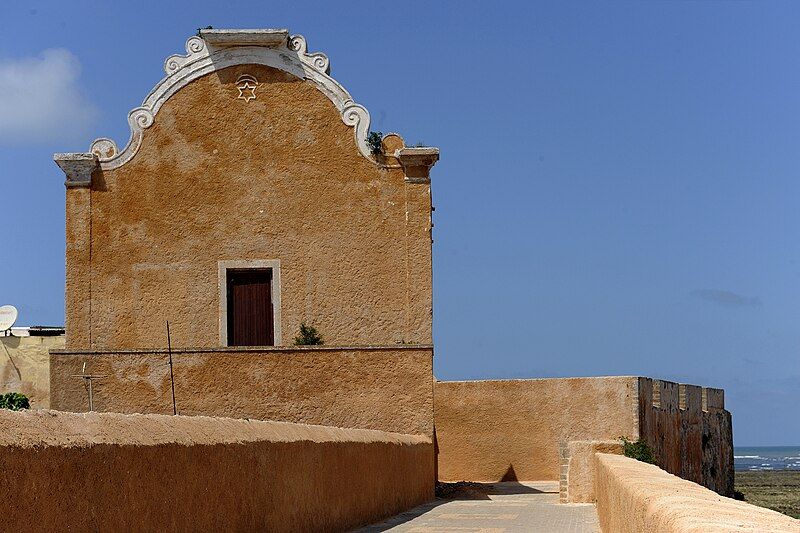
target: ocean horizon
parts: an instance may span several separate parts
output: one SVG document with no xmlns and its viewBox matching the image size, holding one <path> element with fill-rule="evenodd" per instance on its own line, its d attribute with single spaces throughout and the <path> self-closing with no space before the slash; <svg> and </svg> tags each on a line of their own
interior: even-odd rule
<svg viewBox="0 0 800 533">
<path fill-rule="evenodd" d="M 734 447 L 734 471 L 757 471 L 800 470 L 800 446 L 762 446 L 760 447 Z"/>
</svg>

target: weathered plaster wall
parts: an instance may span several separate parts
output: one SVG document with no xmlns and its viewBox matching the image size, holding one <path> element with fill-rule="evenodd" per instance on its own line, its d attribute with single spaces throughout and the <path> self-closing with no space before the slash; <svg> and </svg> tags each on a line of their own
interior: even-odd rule
<svg viewBox="0 0 800 533">
<path fill-rule="evenodd" d="M 618 455 L 598 454 L 596 458 L 597 496 L 597 508 L 602 531 L 618 533 L 662 532 L 689 533 L 773 532 L 794 533 L 800 532 L 800 521 L 774 511 L 724 497 L 697 484 L 679 478 L 651 465 Z"/>
<path fill-rule="evenodd" d="M 560 471 L 559 444 L 573 440 L 617 439 L 622 435 L 638 438 L 638 383 L 636 377 L 604 377 L 493 381 L 435 382 L 435 411 L 439 479 L 446 481 L 468 480 L 489 482 L 504 479 L 516 479 L 521 481 L 558 480 Z"/>
<path fill-rule="evenodd" d="M 28 397 L 33 408 L 48 408 L 50 403 L 49 368 L 49 349 L 54 348 L 64 348 L 64 336 L 40 336 L 10 337 L 0 336 L 0 394 L 8 392 L 19 392 L 24 394 Z"/>
<path fill-rule="evenodd" d="M 434 466 L 433 445 L 427 437 L 281 423 L 200 417 L 180 417 L 153 415 L 76 414 L 47 411 L 13 413 L 0 411 L 0 511 L 4 530 L 20 532 L 57 531 L 341 531 L 380 520 L 433 498 Z"/>
<path fill-rule="evenodd" d="M 240 64 L 200 77 L 176 93 L 160 108 L 154 124 L 144 132 L 141 148 L 131 161 L 117 169 L 94 171 L 91 189 L 79 187 L 67 189 L 67 347 L 71 349 L 162 348 L 165 321 L 170 320 L 173 342 L 182 346 L 219 347 L 218 261 L 280 259 L 282 344 L 290 345 L 302 319 L 316 326 L 328 345 L 359 345 L 431 342 L 431 215 L 430 183 L 407 183 L 402 168 L 380 168 L 360 154 L 353 140 L 353 129 L 344 124 L 333 103 L 310 83 L 267 66 Z M 243 73 L 257 77 L 256 100 L 237 99 L 236 79 Z"/>
<path fill-rule="evenodd" d="M 318 347 L 186 350 L 173 350 L 175 392 L 177 407 L 180 414 L 235 417 L 371 429 L 433 436 L 433 408 L 432 347 L 416 346 L 340 348 Z M 89 353 L 56 351 L 51 355 L 51 407 L 59 410 L 81 412 L 88 410 L 88 394 L 83 380 L 72 376 L 81 373 L 83 363 L 87 361 L 86 372 L 100 377 L 94 381 L 94 410 L 124 413 L 172 413 L 172 396 L 167 352 L 163 351 L 100 352 Z"/>
<path fill-rule="evenodd" d="M 734 488 L 734 464 L 731 414 L 724 409 L 724 391 L 716 389 L 639 377 L 640 421 L 640 434 L 653 450 L 657 464 L 666 471 L 697 483 L 726 496 L 732 496 Z"/>
<path fill-rule="evenodd" d="M 595 454 L 604 453 L 623 454 L 623 446 L 620 439 L 603 441 L 571 441 L 562 444 L 560 448 L 561 456 L 561 476 L 559 482 L 560 503 L 592 503 L 596 502 L 595 487 Z"/>
</svg>

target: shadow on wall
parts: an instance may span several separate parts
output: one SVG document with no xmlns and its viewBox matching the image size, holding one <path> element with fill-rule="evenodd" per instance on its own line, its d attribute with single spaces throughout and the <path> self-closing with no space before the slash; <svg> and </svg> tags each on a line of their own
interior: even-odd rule
<svg viewBox="0 0 800 533">
<path fill-rule="evenodd" d="M 519 481 L 516 475 L 513 465 L 509 464 L 509 466 L 505 473 L 500 480 L 502 482 L 515 482 Z"/>
</svg>

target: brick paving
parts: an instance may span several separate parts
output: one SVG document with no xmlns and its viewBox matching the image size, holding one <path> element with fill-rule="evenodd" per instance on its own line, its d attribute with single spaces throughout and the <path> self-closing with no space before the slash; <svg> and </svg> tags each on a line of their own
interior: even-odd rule
<svg viewBox="0 0 800 533">
<path fill-rule="evenodd" d="M 599 529 L 596 509 L 593 504 L 559 504 L 558 482 L 534 482 L 530 483 L 496 483 L 488 485 L 486 499 L 476 499 L 436 500 L 413 509 L 380 523 L 360 529 L 358 533 L 374 533 L 388 531 L 403 533 L 460 532 L 490 533 L 523 532 L 550 533 L 598 533 Z"/>
</svg>

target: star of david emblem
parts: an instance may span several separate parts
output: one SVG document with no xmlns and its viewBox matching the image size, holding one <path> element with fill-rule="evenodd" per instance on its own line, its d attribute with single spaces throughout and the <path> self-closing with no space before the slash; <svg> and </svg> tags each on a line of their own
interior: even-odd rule
<svg viewBox="0 0 800 533">
<path fill-rule="evenodd" d="M 238 85 L 239 94 L 237 99 L 242 99 L 248 102 L 251 100 L 256 98 L 255 91 L 256 86 L 247 82 L 246 82 L 239 86 Z"/>
<path fill-rule="evenodd" d="M 252 75 L 243 75 L 238 78 L 236 85 L 239 92 L 237 98 L 245 101 L 246 102 L 256 99 L 255 91 L 258 85 L 258 81 Z"/>
</svg>

